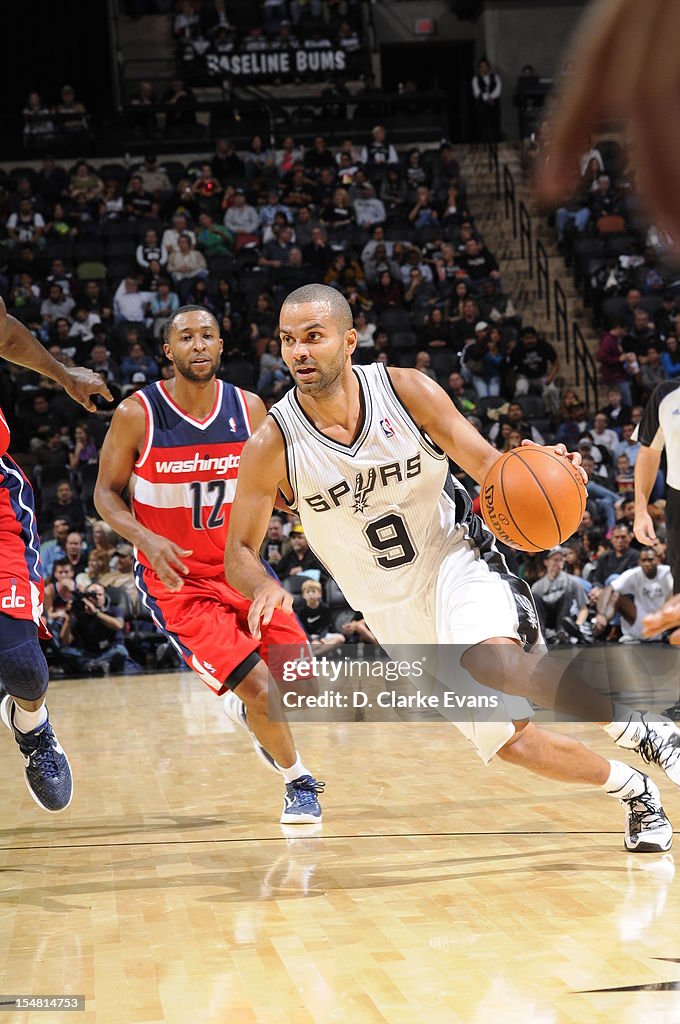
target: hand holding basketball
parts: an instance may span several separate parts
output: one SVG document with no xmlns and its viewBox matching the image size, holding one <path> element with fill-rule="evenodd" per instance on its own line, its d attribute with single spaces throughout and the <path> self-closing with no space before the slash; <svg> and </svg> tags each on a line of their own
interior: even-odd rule
<svg viewBox="0 0 680 1024">
<path fill-rule="evenodd" d="M 565 446 L 544 447 L 525 441 L 522 447 L 507 452 L 494 463 L 482 484 L 481 497 L 482 514 L 485 522 L 499 540 L 512 547 L 531 552 L 547 550 L 561 543 L 574 533 L 582 519 L 587 496 L 585 485 L 587 478 L 580 466 L 580 454 L 567 452 Z"/>
</svg>

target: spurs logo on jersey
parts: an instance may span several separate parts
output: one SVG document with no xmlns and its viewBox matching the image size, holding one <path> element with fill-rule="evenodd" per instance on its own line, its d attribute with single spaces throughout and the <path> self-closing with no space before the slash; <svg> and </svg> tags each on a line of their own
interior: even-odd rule
<svg viewBox="0 0 680 1024">
<path fill-rule="evenodd" d="M 303 498 L 315 511 L 327 511 L 340 506 L 342 499 L 346 498 L 347 504 L 351 506 L 355 513 L 364 514 L 369 506 L 369 496 L 376 486 L 385 487 L 392 481 L 400 482 L 418 475 L 421 471 L 420 453 L 402 462 L 392 462 L 368 469 L 366 473 L 360 472 L 355 475 L 353 486 L 349 477 L 338 480 L 325 491 Z"/>
<path fill-rule="evenodd" d="M 378 364 L 354 368 L 360 387 L 363 416 L 357 436 L 350 446 L 333 440 L 317 430 L 304 411 L 294 389 L 270 409 L 285 439 L 289 481 L 308 542 L 320 561 L 328 566 L 349 602 L 365 611 L 401 602 L 427 586 L 433 572 L 451 543 L 467 534 L 462 521 L 471 508 L 466 491 L 449 476 L 447 456 L 422 433 L 398 398 L 384 365 Z"/>
</svg>

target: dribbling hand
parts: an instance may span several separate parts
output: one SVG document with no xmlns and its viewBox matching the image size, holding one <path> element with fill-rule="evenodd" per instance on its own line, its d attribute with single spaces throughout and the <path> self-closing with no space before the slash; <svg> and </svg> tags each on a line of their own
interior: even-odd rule
<svg viewBox="0 0 680 1024">
<path fill-rule="evenodd" d="M 583 480 L 584 484 L 588 484 L 588 477 L 585 471 L 581 466 L 582 457 L 579 452 L 568 452 L 566 446 L 561 443 L 554 445 L 539 445 L 529 439 L 524 439 L 521 446 L 531 446 L 543 448 L 552 452 L 556 455 L 567 459 L 574 467 L 578 468 Z"/>
<path fill-rule="evenodd" d="M 279 608 L 287 614 L 292 614 L 293 606 L 293 595 L 286 591 L 277 583 L 273 581 L 266 581 L 255 589 L 253 599 L 248 614 L 248 627 L 252 636 L 257 639 L 261 639 L 261 627 L 269 624 L 275 609 Z"/>
</svg>

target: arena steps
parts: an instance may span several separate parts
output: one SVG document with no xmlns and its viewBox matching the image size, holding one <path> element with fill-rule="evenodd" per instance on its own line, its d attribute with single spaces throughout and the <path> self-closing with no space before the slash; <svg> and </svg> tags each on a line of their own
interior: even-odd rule
<svg viewBox="0 0 680 1024">
<path fill-rule="evenodd" d="M 501 143 L 498 148 L 501 189 L 500 199 L 496 197 L 495 169 L 489 167 L 486 146 L 458 147 L 457 157 L 461 165 L 461 172 L 467 183 L 468 196 L 477 224 L 487 243 L 498 259 L 503 276 L 503 290 L 511 296 L 524 322 L 533 324 L 559 351 L 562 363 L 560 374 L 565 386 L 576 387 L 573 363 L 566 365 L 564 344 L 556 341 L 552 291 L 554 279 L 559 280 L 566 298 L 568 323 L 577 322 L 592 352 L 596 351 L 598 339 L 592 328 L 581 294 L 576 288 L 557 248 L 553 232 L 547 225 L 545 214 L 539 207 L 520 163 L 519 151 L 513 144 Z M 530 217 L 533 240 L 541 239 L 548 257 L 551 295 L 551 319 L 546 318 L 545 299 L 539 296 L 536 276 L 530 278 L 527 254 L 522 258 L 520 237 L 513 237 L 511 218 L 505 216 L 503 192 L 503 164 L 509 167 L 514 180 L 516 204 L 523 200 Z"/>
</svg>

